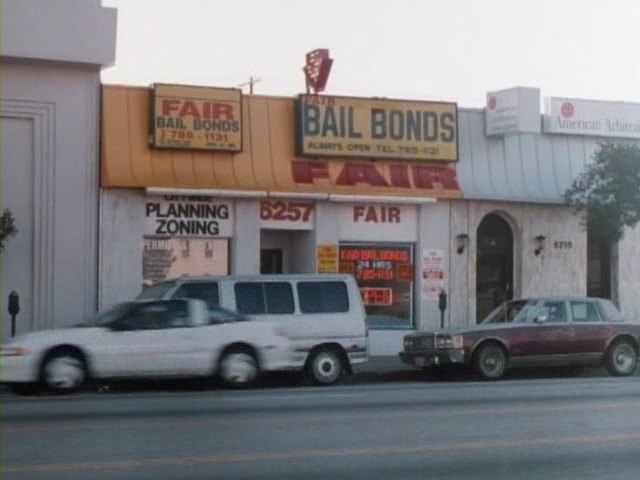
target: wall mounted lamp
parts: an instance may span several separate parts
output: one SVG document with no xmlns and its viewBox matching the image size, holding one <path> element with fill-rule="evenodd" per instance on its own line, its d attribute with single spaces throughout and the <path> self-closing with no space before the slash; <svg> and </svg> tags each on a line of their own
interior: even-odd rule
<svg viewBox="0 0 640 480">
<path fill-rule="evenodd" d="M 536 247 L 534 252 L 536 256 L 539 256 L 544 250 L 545 246 L 546 236 L 542 235 L 539 235 L 535 237 Z"/>
<path fill-rule="evenodd" d="M 463 233 L 464 234 L 458 234 L 456 237 L 457 248 L 457 252 L 458 254 L 462 254 L 467 246 L 468 246 L 469 237 L 468 235 Z"/>
</svg>

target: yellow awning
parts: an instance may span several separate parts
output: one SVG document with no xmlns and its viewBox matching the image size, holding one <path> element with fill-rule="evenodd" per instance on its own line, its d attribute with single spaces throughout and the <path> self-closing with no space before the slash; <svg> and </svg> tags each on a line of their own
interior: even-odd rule
<svg viewBox="0 0 640 480">
<path fill-rule="evenodd" d="M 167 150 L 155 149 L 150 146 L 150 112 L 151 90 L 143 87 L 104 85 L 102 89 L 102 113 L 101 186 L 106 187 L 152 187 L 312 193 L 449 198 L 461 197 L 455 174 L 455 165 L 386 160 L 371 160 L 339 158 L 312 159 L 299 157 L 295 155 L 294 98 L 259 96 L 243 96 L 242 153 L 229 153 L 187 150 Z"/>
</svg>

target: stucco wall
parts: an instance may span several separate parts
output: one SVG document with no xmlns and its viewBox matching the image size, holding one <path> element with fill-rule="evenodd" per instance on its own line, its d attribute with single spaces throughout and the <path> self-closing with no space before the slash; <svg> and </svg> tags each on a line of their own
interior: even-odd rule
<svg viewBox="0 0 640 480">
<path fill-rule="evenodd" d="M 621 241 L 618 246 L 617 264 L 618 276 L 617 280 L 619 291 L 618 299 L 620 309 L 629 321 L 640 322 L 640 224 L 634 229 L 627 228 Z"/>
<path fill-rule="evenodd" d="M 499 213 L 511 227 L 514 237 L 514 297 L 558 295 L 584 295 L 586 291 L 586 233 L 582 231 L 578 217 L 574 216 L 571 209 L 561 206 L 524 204 L 500 202 L 464 201 L 453 201 L 451 205 L 451 233 L 449 237 L 451 256 L 450 319 L 452 324 L 471 324 L 475 323 L 476 299 L 476 244 L 478 227 L 483 218 L 490 213 Z M 463 254 L 457 255 L 455 241 L 458 233 L 469 234 L 469 245 Z M 546 247 L 539 257 L 534 255 L 536 235 L 545 235 Z M 556 242 L 571 242 L 571 248 L 556 248 Z"/>
<path fill-rule="evenodd" d="M 1 67 L 2 99 L 1 107 L 3 132 L 2 153 L 2 208 L 8 208 L 15 213 L 19 235 L 10 240 L 2 256 L 2 287 L 0 307 L 4 339 L 9 331 L 5 304 L 8 293 L 15 289 L 20 295 L 22 309 L 18 317 L 18 332 L 77 323 L 95 310 L 97 275 L 96 263 L 97 241 L 98 162 L 99 74 L 97 70 L 7 62 L 3 59 Z M 6 135 L 7 131 L 15 131 L 16 137 Z"/>
</svg>

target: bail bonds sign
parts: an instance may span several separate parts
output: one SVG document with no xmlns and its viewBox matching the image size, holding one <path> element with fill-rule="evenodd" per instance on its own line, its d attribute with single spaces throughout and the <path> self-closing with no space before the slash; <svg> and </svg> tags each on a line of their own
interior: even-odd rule
<svg viewBox="0 0 640 480">
<path fill-rule="evenodd" d="M 221 201 L 213 197 L 199 196 L 180 196 L 169 195 L 157 197 L 148 197 L 145 203 L 145 210 L 146 222 L 145 235 L 150 236 L 179 237 L 231 237 L 233 233 L 233 204 L 229 201 Z"/>
<path fill-rule="evenodd" d="M 296 138 L 297 154 L 301 156 L 325 156 L 396 159 L 452 162 L 458 160 L 458 141 L 457 108 L 456 103 L 388 100 L 309 95 L 299 95 L 296 104 Z"/>
<path fill-rule="evenodd" d="M 152 113 L 152 129 L 151 142 L 153 146 L 158 148 L 210 150 L 217 151 L 238 152 L 242 151 L 242 92 L 238 89 L 230 89 L 160 84 L 155 84 L 153 90 Z"/>
</svg>

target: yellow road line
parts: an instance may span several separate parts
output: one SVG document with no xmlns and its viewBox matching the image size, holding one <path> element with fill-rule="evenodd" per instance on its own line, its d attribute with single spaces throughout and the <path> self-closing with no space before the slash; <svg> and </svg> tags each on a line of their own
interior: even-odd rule
<svg viewBox="0 0 640 480">
<path fill-rule="evenodd" d="M 315 459 L 331 457 L 357 457 L 422 453 L 453 453 L 467 451 L 481 451 L 481 450 L 568 445 L 587 445 L 640 440 L 640 433 L 621 433 L 615 434 L 556 438 L 527 438 L 504 441 L 478 441 L 439 445 L 390 446 L 384 447 L 344 449 L 314 450 L 217 455 L 181 458 L 156 458 L 132 460 L 42 464 L 38 465 L 13 465 L 0 467 L 0 472 L 4 474 L 17 473 L 54 473 L 87 470 L 128 470 L 159 467 L 169 467 L 252 462 L 261 461 L 281 461 L 303 459 Z"/>
<path fill-rule="evenodd" d="M 536 407 L 519 407 L 495 408 L 490 410 L 477 408 L 463 408 L 435 411 L 426 410 L 427 407 L 399 412 L 316 415 L 273 415 L 266 418 L 249 418 L 200 420 L 155 421 L 136 420 L 117 424 L 111 423 L 103 425 L 92 425 L 80 423 L 66 424 L 57 422 L 49 426 L 35 426 L 31 427 L 16 425 L 8 426 L 4 425 L 0 428 L 4 434 L 19 435 L 31 435 L 52 432 L 64 432 L 130 430 L 144 430 L 188 428 L 210 426 L 227 426 L 287 424 L 318 422 L 341 422 L 349 420 L 358 420 L 412 418 L 448 417 L 465 416 L 483 416 L 494 415 L 499 416 L 542 413 L 546 415 L 555 412 L 567 413 L 585 411 L 592 412 L 596 410 L 617 410 L 625 408 L 640 409 L 640 401 L 629 401 L 594 405 L 552 405 Z"/>
</svg>

